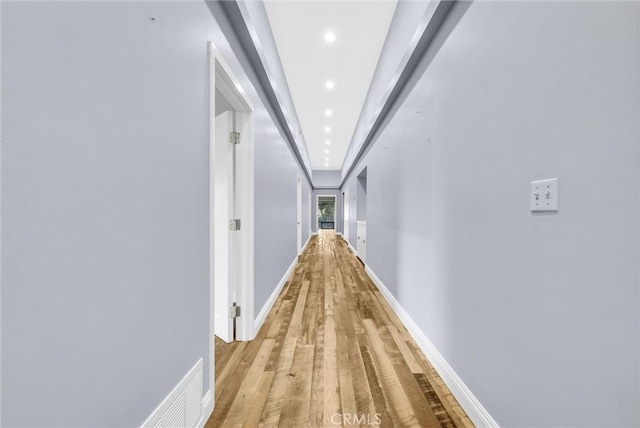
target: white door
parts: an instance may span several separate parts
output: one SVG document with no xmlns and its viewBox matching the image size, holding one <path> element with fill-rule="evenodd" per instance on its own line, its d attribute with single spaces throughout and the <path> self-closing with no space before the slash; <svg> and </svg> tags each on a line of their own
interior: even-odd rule
<svg viewBox="0 0 640 428">
<path fill-rule="evenodd" d="M 234 247 L 233 233 L 230 229 L 230 221 L 233 217 L 235 200 L 234 177 L 235 171 L 234 146 L 230 141 L 230 136 L 234 128 L 234 112 L 225 112 L 216 117 L 215 142 L 215 161 L 214 165 L 215 183 L 214 193 L 215 221 L 215 248 L 214 271 L 215 307 L 215 335 L 227 342 L 233 341 L 233 320 L 231 316 L 231 312 L 235 291 L 235 270 L 232 265 L 230 256 Z"/>
<path fill-rule="evenodd" d="M 298 255 L 301 254 L 302 246 L 302 223 L 301 225 L 302 219 L 302 183 L 301 178 L 298 174 L 297 179 L 297 251 Z"/>
<path fill-rule="evenodd" d="M 343 196 L 343 238 L 349 242 L 349 196 L 348 189 L 345 189 Z"/>
<path fill-rule="evenodd" d="M 360 259 L 363 263 L 366 263 L 366 222 L 360 221 L 357 224 L 357 244 L 356 248 L 357 254 Z"/>
</svg>

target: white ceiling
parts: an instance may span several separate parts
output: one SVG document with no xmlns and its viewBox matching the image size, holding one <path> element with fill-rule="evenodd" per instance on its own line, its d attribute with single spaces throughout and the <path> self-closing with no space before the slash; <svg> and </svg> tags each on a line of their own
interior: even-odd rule
<svg viewBox="0 0 640 428">
<path fill-rule="evenodd" d="M 294 104 L 306 142 L 313 169 L 337 170 L 341 167 L 361 111 L 395 10 L 396 0 L 354 1 L 296 1 L 266 0 L 265 5 L 268 17 Z M 329 32 L 335 33 L 336 39 L 332 44 L 325 41 L 325 35 Z M 330 80 L 335 84 L 332 90 L 326 90 L 325 83 Z M 332 115 L 327 117 L 325 111 L 331 109 Z M 325 132 L 325 127 L 331 127 L 330 133 Z"/>
</svg>

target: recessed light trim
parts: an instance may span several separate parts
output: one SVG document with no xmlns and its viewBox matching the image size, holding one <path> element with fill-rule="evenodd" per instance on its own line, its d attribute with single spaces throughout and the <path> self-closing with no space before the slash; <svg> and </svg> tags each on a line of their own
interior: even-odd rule
<svg viewBox="0 0 640 428">
<path fill-rule="evenodd" d="M 329 80 L 325 82 L 325 88 L 329 90 L 333 89 L 335 86 L 334 82 L 330 80 Z"/>
<path fill-rule="evenodd" d="M 325 112 L 325 116 L 329 117 L 332 116 L 333 113 L 332 110 L 328 109 Z"/>
<path fill-rule="evenodd" d="M 324 129 L 325 133 L 330 133 L 331 131 L 331 127 L 327 126 Z"/>
<path fill-rule="evenodd" d="M 330 31 L 324 35 L 324 40 L 329 43 L 331 43 L 335 41 L 336 39 L 336 34 Z"/>
</svg>

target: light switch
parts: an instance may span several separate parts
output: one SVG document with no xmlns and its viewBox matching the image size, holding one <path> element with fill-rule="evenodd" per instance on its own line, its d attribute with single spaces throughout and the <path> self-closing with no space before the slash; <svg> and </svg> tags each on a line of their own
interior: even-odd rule
<svg viewBox="0 0 640 428">
<path fill-rule="evenodd" d="M 552 179 L 540 180 L 531 182 L 531 192 L 530 196 L 531 204 L 531 212 L 558 212 L 558 178 L 554 178 Z"/>
</svg>

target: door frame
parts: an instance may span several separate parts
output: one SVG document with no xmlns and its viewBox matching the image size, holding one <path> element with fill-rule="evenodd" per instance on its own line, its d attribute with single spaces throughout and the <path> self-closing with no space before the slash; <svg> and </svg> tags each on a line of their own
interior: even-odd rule
<svg viewBox="0 0 640 428">
<path fill-rule="evenodd" d="M 302 252 L 302 196 L 302 178 L 299 172 L 297 173 L 296 188 L 296 202 L 297 200 L 296 218 L 297 226 L 296 224 L 297 238 L 297 255 L 300 255 Z"/>
<path fill-rule="evenodd" d="M 343 194 L 343 238 L 349 243 L 349 207 L 349 189 L 345 187 Z"/>
<path fill-rule="evenodd" d="M 315 220 L 316 230 L 318 233 L 321 229 L 320 228 L 318 212 L 319 214 L 319 198 L 322 197 L 330 197 L 334 198 L 334 226 L 333 230 L 337 232 L 337 225 L 336 218 L 337 220 L 337 215 L 336 211 L 338 207 L 337 204 L 337 195 L 329 194 L 317 194 L 316 197 L 316 204 L 315 206 L 316 218 Z"/>
<path fill-rule="evenodd" d="M 220 91 L 231 104 L 240 119 L 237 123 L 237 129 L 241 134 L 242 143 L 238 146 L 237 187 L 240 207 L 238 215 L 241 220 L 240 248 L 236 255 L 239 265 L 240 279 L 236 292 L 236 302 L 241 308 L 241 315 L 236 322 L 236 339 L 242 341 L 251 340 L 255 337 L 254 326 L 254 154 L 254 108 L 251 100 L 241 86 L 233 72 L 213 43 L 208 41 L 209 63 L 209 111 L 210 118 L 209 141 L 209 211 L 210 225 L 209 248 L 209 317 L 210 367 L 209 374 L 210 388 L 215 398 L 215 281 L 215 228 L 216 224 L 215 207 L 215 137 L 215 108 L 216 88 Z"/>
<path fill-rule="evenodd" d="M 308 213 L 309 217 L 308 230 L 308 234 L 309 240 L 313 233 L 312 226 L 312 211 L 313 213 L 312 206 L 312 193 L 313 192 L 309 191 L 308 196 Z"/>
</svg>

